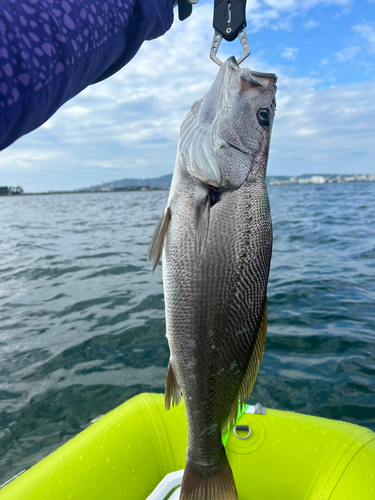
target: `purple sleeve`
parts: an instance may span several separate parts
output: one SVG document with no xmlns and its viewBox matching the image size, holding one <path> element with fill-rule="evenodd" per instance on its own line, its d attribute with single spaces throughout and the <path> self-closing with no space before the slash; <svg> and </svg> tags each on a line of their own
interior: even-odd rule
<svg viewBox="0 0 375 500">
<path fill-rule="evenodd" d="M 13 143 L 16 139 L 40 126 L 62 105 L 89 85 L 107 78 L 116 72 L 132 59 L 144 41 L 161 36 L 169 29 L 173 21 L 173 0 L 0 0 L 0 150 Z"/>
</svg>

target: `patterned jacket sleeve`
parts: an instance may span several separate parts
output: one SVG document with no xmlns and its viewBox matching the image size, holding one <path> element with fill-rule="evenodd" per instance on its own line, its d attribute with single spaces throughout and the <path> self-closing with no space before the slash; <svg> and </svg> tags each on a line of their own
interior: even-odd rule
<svg viewBox="0 0 375 500">
<path fill-rule="evenodd" d="M 109 77 L 130 61 L 138 51 L 143 42 L 163 35 L 170 27 L 173 21 L 173 0 L 0 0 L 0 150 L 13 143 L 16 139 L 40 126 L 62 105 L 89 85 Z"/>
</svg>

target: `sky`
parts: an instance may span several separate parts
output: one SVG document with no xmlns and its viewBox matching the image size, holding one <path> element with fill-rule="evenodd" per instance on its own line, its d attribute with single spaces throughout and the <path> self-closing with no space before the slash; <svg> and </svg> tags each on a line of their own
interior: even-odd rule
<svg viewBox="0 0 375 500">
<path fill-rule="evenodd" d="M 78 189 L 125 178 L 150 178 L 172 173 L 174 165 L 180 125 L 193 103 L 205 94 L 215 79 L 219 67 L 208 57 L 214 32 L 212 27 L 213 1 L 198 0 L 188 21 L 180 22 L 175 9 L 175 20 L 171 29 L 162 37 L 145 43 L 132 61 L 118 73 L 101 83 L 90 86 L 63 106 L 43 126 L 20 139 L 0 153 L 0 185 L 21 185 L 26 192 Z M 273 129 L 268 168 L 268 175 L 375 173 L 375 0 L 247 0 L 247 32 L 252 54 L 240 65 L 258 71 L 274 72 L 278 75 L 277 111 Z M 222 42 L 217 56 L 223 60 L 233 54 L 238 58 L 242 52 L 241 46 L 236 42 Z"/>
</svg>

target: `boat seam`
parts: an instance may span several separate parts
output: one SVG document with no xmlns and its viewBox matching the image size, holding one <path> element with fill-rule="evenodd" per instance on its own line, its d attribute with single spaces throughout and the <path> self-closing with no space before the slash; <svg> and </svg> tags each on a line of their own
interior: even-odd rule
<svg viewBox="0 0 375 500">
<path fill-rule="evenodd" d="M 361 446 L 357 451 L 351 458 L 349 462 L 347 463 L 335 485 L 327 500 L 331 500 L 330 499 L 341 479 L 345 471 L 350 464 L 358 453 L 366 446 L 371 442 L 375 440 L 375 437 L 374 437 L 368 441 Z"/>
<path fill-rule="evenodd" d="M 153 453 L 158 470 L 159 474 L 159 482 L 163 479 L 158 459 L 153 443 L 152 435 L 149 428 L 147 421 L 145 418 L 143 409 L 140 404 L 138 400 L 137 399 L 137 403 L 139 407 L 142 418 L 148 431 L 149 437 L 151 444 Z M 148 411 L 150 416 L 151 416 L 154 427 L 156 428 L 156 425 L 151 411 L 149 406 L 146 401 L 145 398 L 141 398 L 143 399 L 143 404 L 146 405 Z M 160 444 L 160 439 L 159 442 Z"/>
</svg>

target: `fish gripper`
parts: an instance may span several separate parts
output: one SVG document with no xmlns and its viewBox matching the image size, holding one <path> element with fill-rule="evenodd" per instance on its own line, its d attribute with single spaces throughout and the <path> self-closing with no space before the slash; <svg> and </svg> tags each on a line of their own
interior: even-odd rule
<svg viewBox="0 0 375 500">
<path fill-rule="evenodd" d="M 217 57 L 217 52 L 221 42 L 222 38 L 230 42 L 234 40 L 238 37 L 240 41 L 244 51 L 242 55 L 237 61 L 238 66 L 250 53 L 250 49 L 245 28 L 247 24 L 246 21 L 246 0 L 214 0 L 213 27 L 215 31 L 210 54 L 211 59 L 220 66 L 222 65 L 222 61 Z"/>
</svg>

